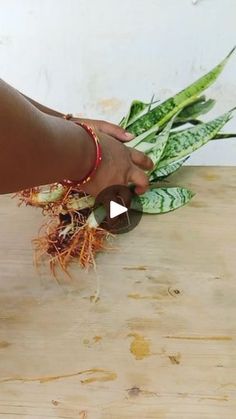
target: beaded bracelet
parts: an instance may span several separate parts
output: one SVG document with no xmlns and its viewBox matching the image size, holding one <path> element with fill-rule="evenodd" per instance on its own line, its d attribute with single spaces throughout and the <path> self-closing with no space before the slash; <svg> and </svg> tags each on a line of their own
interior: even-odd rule
<svg viewBox="0 0 236 419">
<path fill-rule="evenodd" d="M 77 181 L 73 180 L 65 179 L 61 182 L 63 185 L 70 186 L 77 186 L 77 187 L 84 184 L 88 182 L 95 173 L 102 159 L 102 155 L 101 146 L 98 138 L 95 132 L 91 127 L 86 124 L 82 122 L 78 122 L 74 121 L 74 123 L 84 128 L 93 140 L 96 148 L 96 156 L 94 164 L 92 168 L 86 176 L 81 180 Z"/>
</svg>

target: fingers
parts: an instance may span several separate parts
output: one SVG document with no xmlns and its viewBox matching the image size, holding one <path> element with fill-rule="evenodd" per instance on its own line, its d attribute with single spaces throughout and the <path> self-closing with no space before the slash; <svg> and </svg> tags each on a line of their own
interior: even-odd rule
<svg viewBox="0 0 236 419">
<path fill-rule="evenodd" d="M 143 194 L 144 193 L 148 190 L 149 186 L 149 182 L 148 177 L 142 170 L 134 166 L 133 169 L 130 174 L 129 178 L 129 182 L 133 183 L 136 185 L 135 189 L 135 193 L 139 194 Z"/>
<path fill-rule="evenodd" d="M 85 119 L 73 118 L 73 122 L 74 121 L 78 120 L 80 122 L 84 122 L 93 127 L 98 129 L 103 133 L 109 135 L 118 140 L 123 142 L 127 142 L 133 139 L 134 135 L 128 132 L 119 126 L 108 122 L 107 121 L 99 120 Z"/>
<path fill-rule="evenodd" d="M 144 170 L 151 170 L 153 167 L 153 163 L 151 159 L 143 153 L 138 150 L 132 149 L 130 149 L 131 158 L 134 164 L 135 164 Z"/>
<path fill-rule="evenodd" d="M 134 136 L 126 131 L 122 128 L 117 125 L 104 121 L 98 121 L 97 123 L 99 127 L 99 128 L 102 132 L 115 138 L 119 140 L 120 141 L 124 142 L 132 140 L 134 137 Z"/>
</svg>

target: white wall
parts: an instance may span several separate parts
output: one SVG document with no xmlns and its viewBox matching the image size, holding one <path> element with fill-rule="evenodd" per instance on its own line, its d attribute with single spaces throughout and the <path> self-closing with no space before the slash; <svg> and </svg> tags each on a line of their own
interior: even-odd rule
<svg viewBox="0 0 236 419">
<path fill-rule="evenodd" d="M 0 77 L 35 99 L 64 112 L 76 112 L 91 117 L 99 117 L 118 122 L 129 103 L 134 98 L 149 100 L 154 92 L 158 98 L 163 99 L 182 88 L 212 67 L 222 59 L 236 43 L 236 0 L 200 0 L 194 7 L 192 0 L 41 0 L 0 0 Z M 236 105 L 236 55 L 231 60 L 223 74 L 215 86 L 209 90 L 209 94 L 220 101 L 212 115 L 223 112 Z M 190 162 L 196 164 L 236 164 L 236 139 L 226 142 L 214 142 L 195 154 Z M 236 118 L 228 124 L 228 130 L 236 132 Z"/>
</svg>

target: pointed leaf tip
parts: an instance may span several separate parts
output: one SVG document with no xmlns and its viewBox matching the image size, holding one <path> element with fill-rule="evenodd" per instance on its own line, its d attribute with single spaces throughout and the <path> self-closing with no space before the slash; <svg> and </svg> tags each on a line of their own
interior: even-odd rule
<svg viewBox="0 0 236 419">
<path fill-rule="evenodd" d="M 196 197 L 196 192 L 192 192 L 194 191 L 188 189 L 189 194 L 190 198 L 190 199 L 194 197 L 195 195 Z"/>
<path fill-rule="evenodd" d="M 235 111 L 236 110 L 236 106 L 232 108 L 232 110 L 231 108 L 229 112 L 231 113 Z M 231 116 L 232 118 L 232 115 Z"/>
<path fill-rule="evenodd" d="M 227 60 L 233 53 L 234 53 L 236 49 L 236 45 L 235 45 L 226 57 Z"/>
</svg>

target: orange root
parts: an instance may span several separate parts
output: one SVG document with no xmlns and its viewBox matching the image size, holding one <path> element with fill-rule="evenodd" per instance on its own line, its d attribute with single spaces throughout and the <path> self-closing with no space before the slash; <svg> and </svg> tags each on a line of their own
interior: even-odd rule
<svg viewBox="0 0 236 419">
<path fill-rule="evenodd" d="M 64 186 L 64 190 L 61 196 L 57 197 L 53 202 L 46 202 L 42 200 L 42 194 L 46 189 L 49 193 L 55 191 L 58 185 L 57 184 L 53 184 L 45 187 L 36 187 L 24 190 L 17 193 L 12 198 L 17 197 L 19 200 L 19 206 L 23 204 L 32 206 L 42 208 L 43 215 L 49 215 L 54 216 L 58 215 L 63 211 L 67 211 L 67 203 L 69 203 L 71 198 L 76 195 L 80 197 L 87 195 L 82 191 L 74 187 Z"/>
<path fill-rule="evenodd" d="M 56 267 L 59 267 L 68 274 L 68 267 L 72 261 L 76 261 L 84 268 L 95 267 L 95 257 L 97 253 L 107 248 L 106 241 L 109 235 L 107 231 L 101 228 L 91 228 L 86 222 L 91 211 L 88 207 L 78 211 L 70 208 L 71 199 L 79 198 L 87 195 L 79 189 L 69 187 L 65 187 L 61 194 L 56 195 L 58 185 L 54 184 L 46 187 L 46 193 L 44 187 L 37 187 L 28 189 L 15 194 L 19 199 L 19 205 L 24 204 L 42 208 L 43 215 L 49 216 L 49 221 L 40 228 L 39 237 L 33 241 L 35 248 L 35 262 L 37 266 L 42 258 L 49 257 L 50 269 L 55 277 Z M 48 195 L 44 195 L 52 192 L 53 202 L 50 202 Z"/>
<path fill-rule="evenodd" d="M 19 200 L 19 206 L 23 204 L 28 205 L 34 205 L 32 204 L 34 196 L 38 194 L 40 190 L 40 188 L 39 187 L 35 187 L 33 188 L 28 189 L 15 193 L 17 194 L 13 195 L 13 198 L 17 197 Z"/>
<path fill-rule="evenodd" d="M 68 273 L 68 268 L 72 261 L 78 261 L 81 267 L 86 268 L 95 267 L 95 257 L 97 253 L 107 248 L 106 241 L 109 235 L 108 232 L 101 228 L 90 228 L 84 221 L 80 220 L 77 225 L 75 231 L 70 231 L 63 237 L 63 231 L 65 231 L 66 226 L 61 224 L 57 225 L 52 222 L 47 227 L 44 235 L 33 241 L 36 247 L 36 263 L 38 263 L 40 259 L 46 255 L 49 255 L 49 262 L 51 271 L 55 276 L 55 270 L 57 266 L 60 266 L 62 270 Z"/>
</svg>

